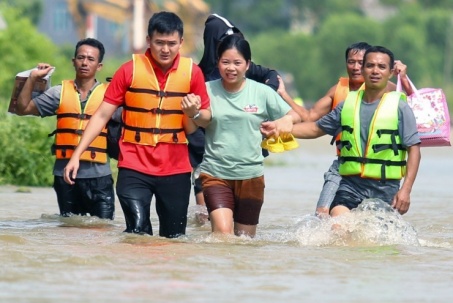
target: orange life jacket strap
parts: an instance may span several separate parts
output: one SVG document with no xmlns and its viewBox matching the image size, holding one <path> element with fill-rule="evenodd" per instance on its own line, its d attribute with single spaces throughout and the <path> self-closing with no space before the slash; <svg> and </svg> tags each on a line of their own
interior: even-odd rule
<svg viewBox="0 0 453 303">
<path fill-rule="evenodd" d="M 77 147 L 70 145 L 58 145 L 54 144 L 52 147 L 52 154 L 56 154 L 56 151 L 60 149 L 63 157 L 66 157 L 66 151 L 69 150 L 73 150 Z M 91 158 L 94 159 L 96 158 L 96 152 L 101 153 L 106 153 L 106 149 L 93 147 L 89 147 L 84 151 L 86 152 L 90 152 Z"/>
<path fill-rule="evenodd" d="M 86 120 L 90 119 L 92 115 L 86 114 L 68 113 L 60 113 L 62 114 L 57 114 L 57 119 L 64 118 L 74 118 Z"/>
<path fill-rule="evenodd" d="M 177 92 L 164 91 L 160 91 L 152 89 L 137 88 L 129 87 L 127 90 L 131 92 L 138 93 L 142 93 L 156 95 L 156 96 L 161 98 L 164 97 L 183 97 L 187 95 L 187 93 Z"/>
<path fill-rule="evenodd" d="M 146 132 L 154 134 L 161 134 L 176 133 L 184 131 L 184 129 L 183 128 L 175 129 L 171 129 L 151 128 L 146 128 L 136 127 L 124 124 L 123 127 L 126 129 L 133 131 L 142 132 Z"/>
<path fill-rule="evenodd" d="M 158 108 L 147 109 L 138 107 L 133 107 L 125 105 L 124 104 L 123 108 L 129 111 L 145 113 L 150 112 L 148 113 L 159 114 L 178 114 L 183 115 L 183 111 L 181 110 L 170 110 Z"/>
<path fill-rule="evenodd" d="M 60 133 L 71 133 L 79 135 L 83 135 L 83 130 L 81 129 L 73 129 L 65 128 L 61 128 L 59 129 L 55 129 L 52 133 L 48 134 L 48 137 L 54 136 L 55 134 Z M 102 132 L 97 136 L 103 137 L 107 137 L 107 133 L 106 132 Z"/>
<path fill-rule="evenodd" d="M 147 128 L 135 127 L 125 124 L 123 126 L 125 130 L 126 129 L 131 131 L 135 131 L 135 135 L 134 138 L 136 142 L 140 142 L 141 138 L 140 133 L 143 132 L 155 134 L 173 134 L 172 141 L 176 143 L 178 142 L 178 133 L 180 133 L 184 131 L 184 129 L 183 128 L 175 129 L 169 129 L 151 128 Z"/>
<path fill-rule="evenodd" d="M 73 150 L 77 147 L 76 146 L 68 145 L 56 145 L 55 143 L 54 147 L 56 151 L 57 149 L 64 150 Z M 105 153 L 106 151 L 106 149 L 102 148 L 92 147 L 88 147 L 86 150 L 88 151 L 101 152 Z"/>
</svg>

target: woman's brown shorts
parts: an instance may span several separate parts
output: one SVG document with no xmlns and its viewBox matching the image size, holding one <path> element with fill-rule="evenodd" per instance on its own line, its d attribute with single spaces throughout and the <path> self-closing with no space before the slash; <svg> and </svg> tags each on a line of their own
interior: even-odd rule
<svg viewBox="0 0 453 303">
<path fill-rule="evenodd" d="M 264 181 L 264 176 L 245 180 L 226 180 L 217 178 L 201 172 L 200 177 L 202 183 L 203 193 L 207 209 L 209 213 L 219 208 L 228 208 L 232 210 L 234 222 L 246 225 L 257 225 L 259 222 L 259 217 L 262 205 L 263 205 L 265 182 Z"/>
</svg>

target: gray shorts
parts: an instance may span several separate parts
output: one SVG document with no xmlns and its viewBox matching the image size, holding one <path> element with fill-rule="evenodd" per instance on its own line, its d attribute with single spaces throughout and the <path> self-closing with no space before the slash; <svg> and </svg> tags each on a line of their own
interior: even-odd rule
<svg viewBox="0 0 453 303">
<path fill-rule="evenodd" d="M 329 208 L 334 198 L 340 183 L 341 179 L 342 179 L 339 173 L 339 162 L 337 158 L 329 168 L 327 172 L 324 173 L 324 184 L 317 203 L 317 208 L 326 207 L 324 208 Z"/>
</svg>

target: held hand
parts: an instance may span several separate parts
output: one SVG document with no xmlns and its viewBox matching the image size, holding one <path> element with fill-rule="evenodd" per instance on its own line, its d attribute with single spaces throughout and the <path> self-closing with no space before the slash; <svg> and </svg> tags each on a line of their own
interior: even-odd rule
<svg viewBox="0 0 453 303">
<path fill-rule="evenodd" d="M 279 84 L 277 91 L 277 92 L 281 97 L 285 92 L 286 94 L 286 90 L 284 82 L 280 75 L 277 76 L 277 77 Z"/>
<path fill-rule="evenodd" d="M 31 77 L 38 78 L 42 78 L 46 76 L 54 67 L 47 63 L 38 63 L 37 68 L 31 71 L 30 76 Z"/>
<path fill-rule="evenodd" d="M 289 115 L 285 115 L 285 116 L 277 120 L 273 121 L 268 121 L 262 122 L 260 127 L 260 131 L 265 138 L 273 137 L 277 137 L 281 135 L 285 137 L 291 133 L 292 132 L 293 124 L 292 117 Z"/>
<path fill-rule="evenodd" d="M 201 100 L 199 96 L 193 94 L 189 94 L 182 98 L 181 105 L 182 111 L 189 117 L 193 117 L 198 113 L 201 106 Z"/>
<path fill-rule="evenodd" d="M 392 207 L 398 211 L 401 215 L 405 214 L 408 210 L 410 205 L 410 194 L 402 189 L 400 189 L 397 193 L 393 199 L 392 203 Z"/>
<path fill-rule="evenodd" d="M 70 161 L 68 163 L 64 169 L 64 178 L 65 182 L 72 185 L 76 182 L 73 181 L 77 178 L 76 177 L 79 166 L 79 161 L 77 158 L 71 157 Z"/>
<path fill-rule="evenodd" d="M 395 76 L 400 75 L 401 78 L 406 77 L 407 73 L 407 66 L 404 64 L 399 60 L 395 60 L 394 67 L 394 74 Z"/>
<path fill-rule="evenodd" d="M 273 121 L 264 121 L 266 122 L 262 122 L 260 127 L 260 131 L 264 137 L 268 138 L 274 136 L 276 136 L 276 123 Z"/>
<path fill-rule="evenodd" d="M 276 135 L 285 137 L 285 136 L 290 134 L 293 128 L 293 121 L 292 116 L 288 115 L 286 115 L 281 118 L 275 121 L 276 127 Z"/>
</svg>

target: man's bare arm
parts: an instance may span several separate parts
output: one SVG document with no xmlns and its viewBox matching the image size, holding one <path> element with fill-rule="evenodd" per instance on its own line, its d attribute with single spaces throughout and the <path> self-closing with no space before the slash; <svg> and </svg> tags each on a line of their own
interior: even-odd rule
<svg viewBox="0 0 453 303">
<path fill-rule="evenodd" d="M 39 63 L 37 69 L 32 71 L 29 76 L 24 85 L 18 97 L 17 102 L 16 114 L 21 116 L 24 115 L 34 115 L 39 116 L 39 112 L 34 102 L 32 102 L 32 95 L 33 89 L 37 80 L 47 75 L 53 68 L 52 66 L 46 63 Z"/>
<path fill-rule="evenodd" d="M 282 78 L 278 76 L 279 83 L 279 87 L 277 91 L 287 104 L 301 117 L 301 121 L 306 122 L 311 121 L 315 121 L 330 112 L 332 108 L 333 100 L 337 85 L 335 85 L 327 92 L 325 96 L 318 100 L 310 110 L 307 110 L 306 108 L 295 103 L 293 99 L 289 95 L 286 90 Z"/>
<path fill-rule="evenodd" d="M 293 125 L 292 133 L 296 138 L 303 139 L 312 139 L 320 137 L 326 134 L 321 128 L 320 129 L 316 123 L 317 122 L 300 122 L 302 123 L 297 123 Z"/>
<path fill-rule="evenodd" d="M 334 85 L 334 86 L 330 88 L 326 94 L 326 95 L 319 99 L 309 111 L 308 121 L 316 121 L 327 114 L 332 110 L 333 101 L 335 92 L 338 85 Z"/>
<path fill-rule="evenodd" d="M 420 148 L 419 144 L 411 146 L 407 149 L 408 155 L 406 170 L 406 175 L 404 179 L 403 183 L 400 189 L 395 196 L 392 202 L 392 206 L 401 214 L 405 214 L 408 210 L 410 205 L 410 194 L 417 175 L 421 158 Z"/>
</svg>

